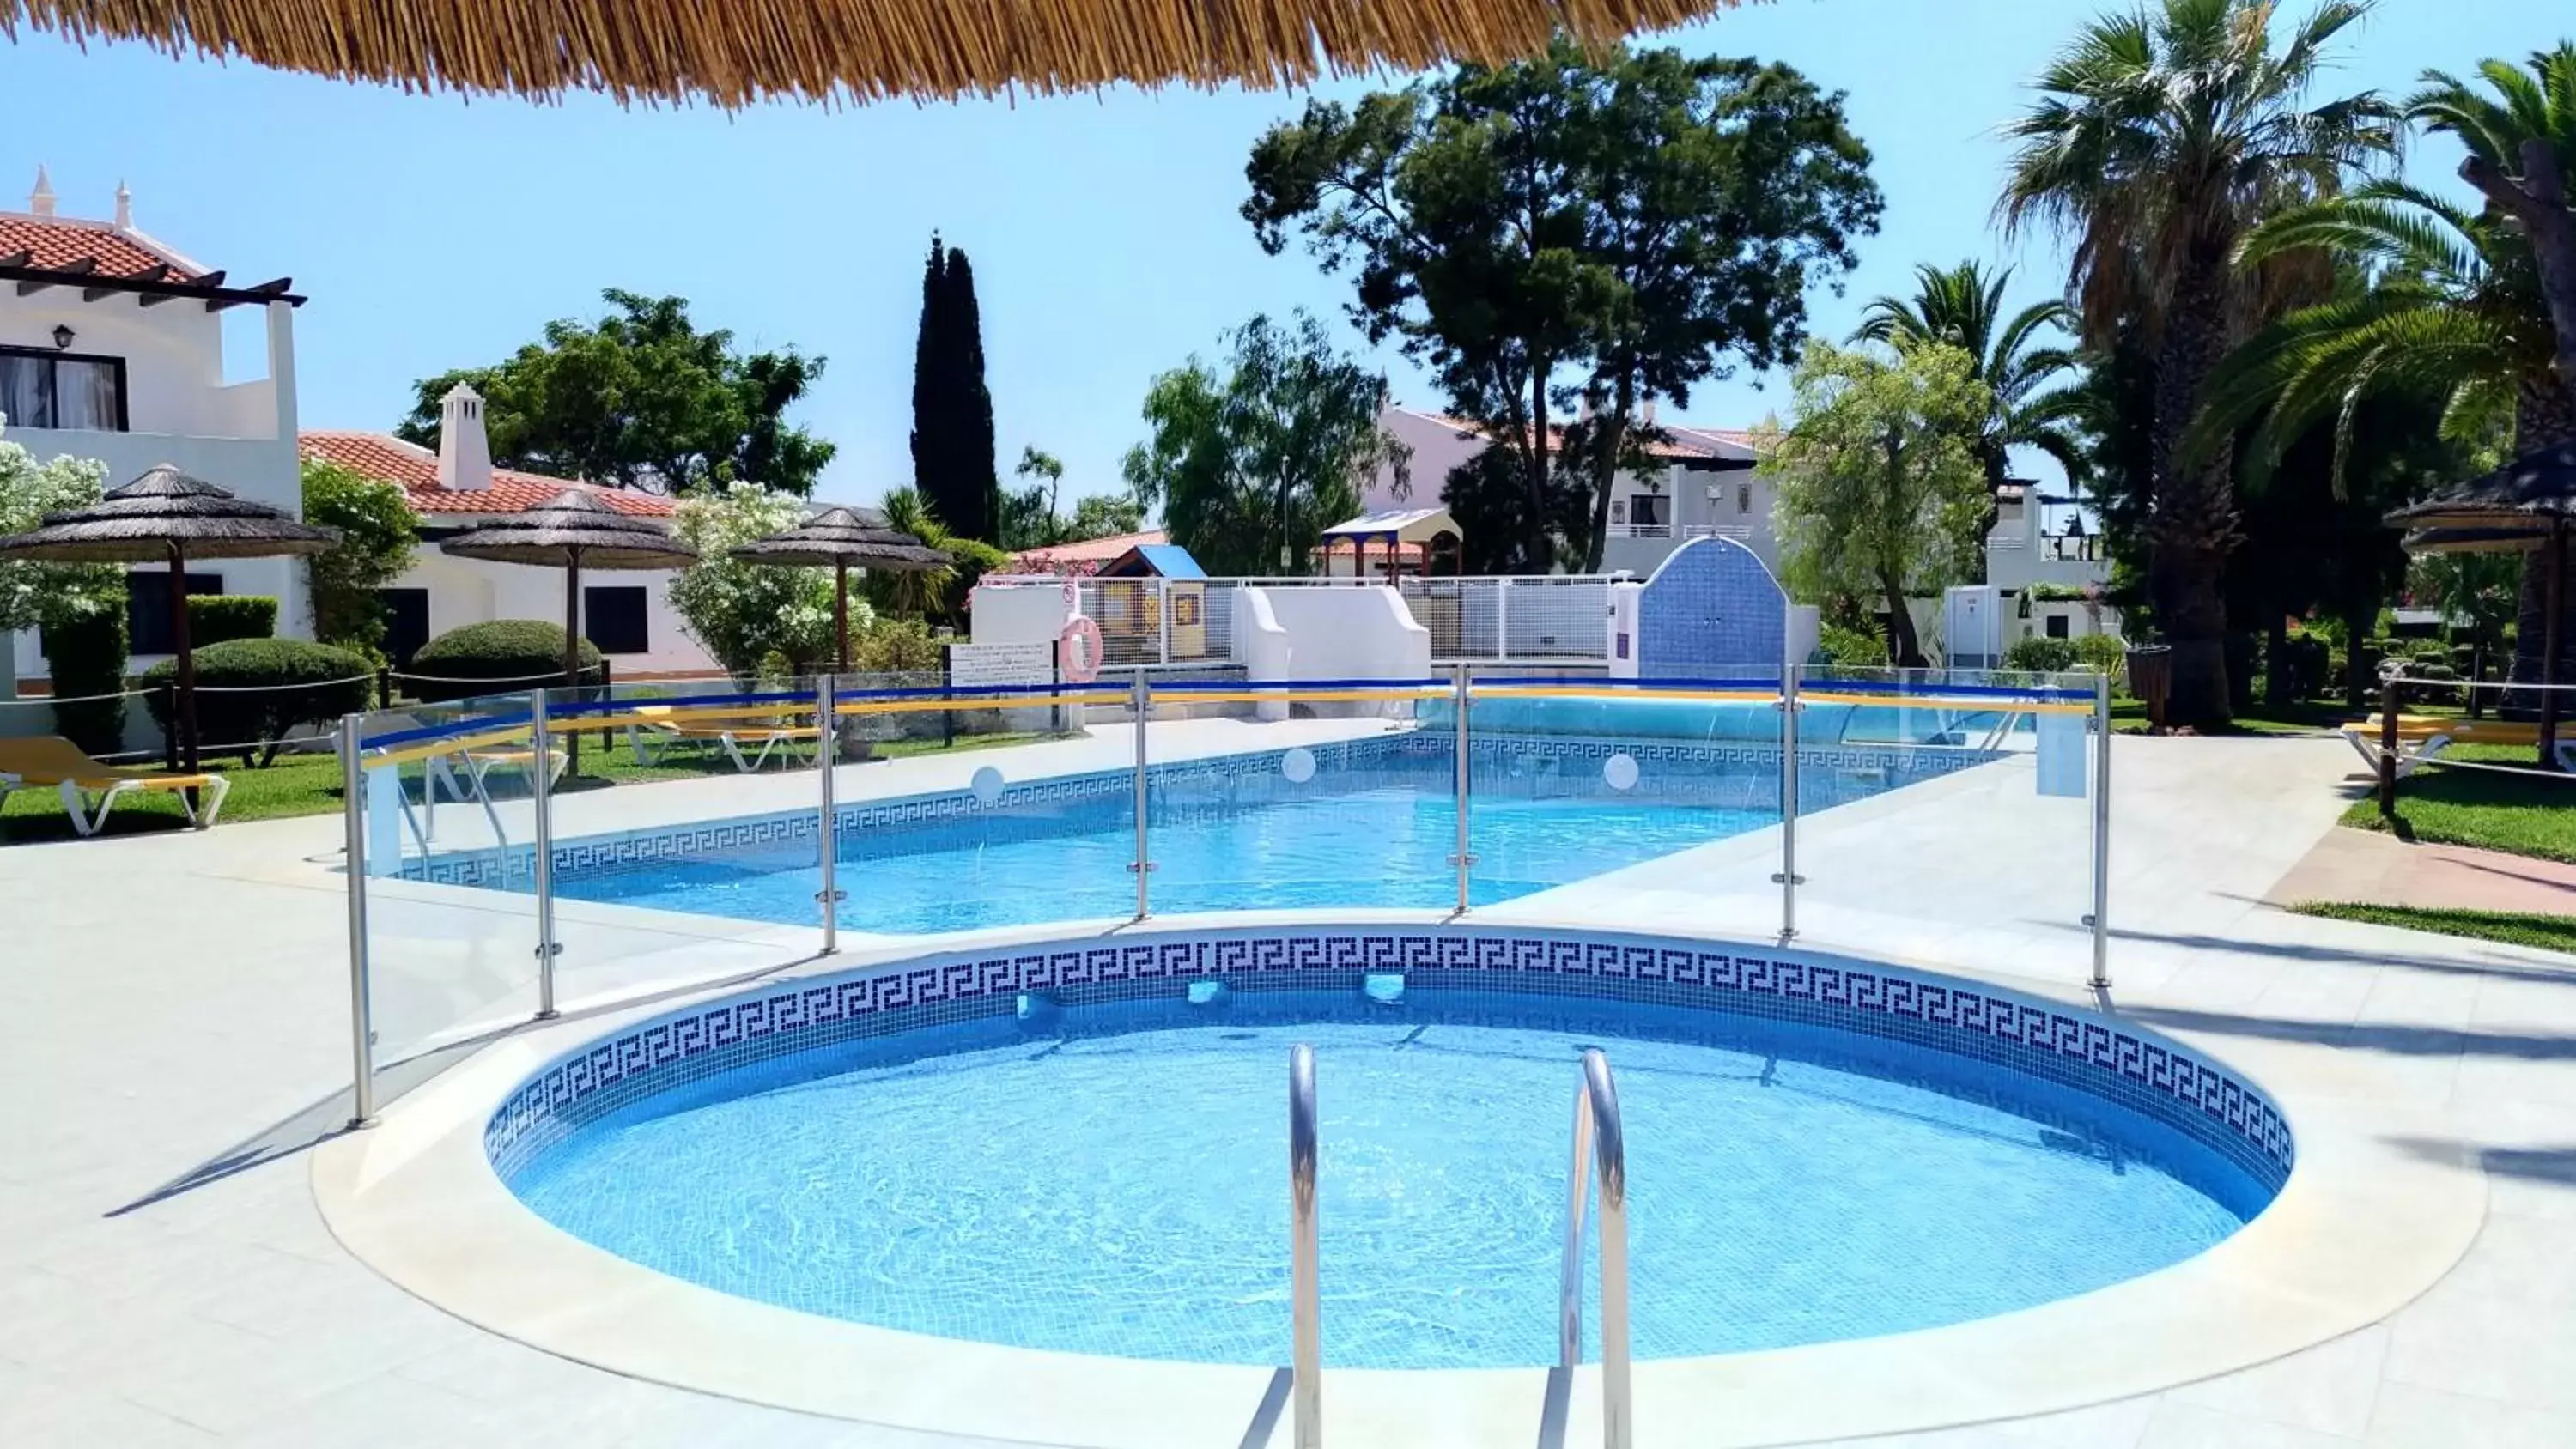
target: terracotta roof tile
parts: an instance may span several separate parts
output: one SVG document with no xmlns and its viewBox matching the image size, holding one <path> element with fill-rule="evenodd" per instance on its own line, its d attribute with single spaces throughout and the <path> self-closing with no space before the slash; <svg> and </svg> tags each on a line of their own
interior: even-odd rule
<svg viewBox="0 0 2576 1449">
<path fill-rule="evenodd" d="M 390 435 L 354 430 L 306 430 L 299 435 L 304 455 L 340 464 L 366 476 L 400 485 L 414 510 L 424 514 L 509 514 L 538 507 L 569 487 L 591 491 L 620 513 L 652 517 L 669 517 L 677 505 L 667 497 L 503 468 L 493 469 L 493 487 L 488 491 L 455 491 L 439 487 L 436 453 Z"/>
<path fill-rule="evenodd" d="M 108 223 L 0 212 L 0 257 L 26 250 L 32 254 L 26 266 L 55 270 L 94 256 L 98 275 L 129 275 L 161 265 L 170 266 L 173 278 L 192 278 L 202 273 L 184 258 L 160 248 L 136 233 L 118 230 Z"/>
</svg>

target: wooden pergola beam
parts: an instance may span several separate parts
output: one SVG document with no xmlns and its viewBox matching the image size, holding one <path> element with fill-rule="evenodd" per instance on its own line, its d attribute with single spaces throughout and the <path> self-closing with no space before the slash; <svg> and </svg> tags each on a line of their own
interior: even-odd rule
<svg viewBox="0 0 2576 1449">
<path fill-rule="evenodd" d="M 18 277 L 17 296 L 28 296 L 69 279 L 94 273 L 99 263 L 95 256 L 86 256 L 58 267 L 41 270 L 26 268 L 10 268 L 6 271 L 29 273 Z"/>
</svg>

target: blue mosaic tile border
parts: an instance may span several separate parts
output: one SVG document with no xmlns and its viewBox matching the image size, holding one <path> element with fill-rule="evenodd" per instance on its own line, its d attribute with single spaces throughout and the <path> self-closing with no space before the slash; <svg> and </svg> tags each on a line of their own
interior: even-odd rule
<svg viewBox="0 0 2576 1449">
<path fill-rule="evenodd" d="M 809 810 L 739 817 L 687 825 L 578 838 L 555 845 L 552 866 L 557 875 L 624 869 L 676 858 L 697 859 L 763 850 L 815 838 L 816 814 Z M 1522 775 L 1532 766 L 1560 769 L 1567 761 L 1592 766 L 1624 752 L 1644 765 L 1664 764 L 1693 770 L 1743 766 L 1776 773 L 1781 755 L 1777 747 L 1737 743 L 1698 745 L 1671 741 L 1601 737 L 1537 737 L 1497 734 L 1470 735 L 1470 774 L 1493 771 Z M 1133 770 L 1121 768 L 1051 777 L 1006 787 L 989 805 L 964 789 L 841 806 L 834 817 L 838 836 L 1132 792 Z M 1910 783 L 1994 761 L 1997 751 L 1888 747 L 1801 748 L 1801 770 L 1885 771 Z M 518 846 L 406 857 L 400 873 L 404 878 L 446 885 L 504 889 L 533 875 L 533 850 Z M 1343 771 L 1391 757 L 1450 758 L 1455 742 L 1446 732 L 1411 730 L 1307 747 L 1323 773 Z M 1232 778 L 1277 776 L 1284 748 L 1149 765 L 1149 783 L 1164 789 L 1209 784 Z"/>
<path fill-rule="evenodd" d="M 1137 937 L 1106 944 L 1034 945 L 935 957 L 759 990 L 660 1016 L 559 1059 L 513 1091 L 488 1120 L 484 1145 L 505 1180 L 581 1124 L 618 1107 L 740 1065 L 950 1021 L 1013 1013 L 1022 993 L 1043 992 L 1086 1002 L 1170 995 L 1193 980 L 1220 979 L 1232 990 L 1359 989 L 1365 972 L 1400 972 L 1485 991 L 1577 995 L 1796 1019 L 1992 1062 L 2087 1092 L 2187 1133 L 2275 1192 L 2294 1165 L 2293 1139 L 2279 1107 L 2251 1084 L 2160 1037 L 2138 1033 L 2109 1018 L 1948 978 L 1681 940 L 1533 930 L 1402 928 L 1326 931 L 1287 928 Z"/>
</svg>

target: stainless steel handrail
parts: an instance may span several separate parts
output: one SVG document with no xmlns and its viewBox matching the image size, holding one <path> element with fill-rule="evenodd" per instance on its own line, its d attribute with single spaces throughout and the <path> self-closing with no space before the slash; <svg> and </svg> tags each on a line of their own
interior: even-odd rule
<svg viewBox="0 0 2576 1449">
<path fill-rule="evenodd" d="M 1632 1434 L 1630 1371 L 1630 1320 L 1624 1136 L 1613 1076 L 1604 1052 L 1590 1047 L 1582 1055 L 1583 1081 L 1576 1094 L 1567 1221 L 1563 1248 L 1560 1311 L 1560 1363 L 1570 1371 L 1581 1361 L 1583 1239 L 1591 1181 L 1597 1170 L 1601 1201 L 1600 1227 L 1602 1346 L 1601 1362 L 1605 1449 L 1630 1449 Z"/>
<path fill-rule="evenodd" d="M 1303 1043 L 1292 1047 L 1289 1066 L 1289 1169 L 1292 1205 L 1292 1288 L 1293 1442 L 1296 1449 L 1319 1449 L 1321 1441 L 1320 1326 L 1316 1168 L 1317 1138 L 1313 1051 Z"/>
</svg>

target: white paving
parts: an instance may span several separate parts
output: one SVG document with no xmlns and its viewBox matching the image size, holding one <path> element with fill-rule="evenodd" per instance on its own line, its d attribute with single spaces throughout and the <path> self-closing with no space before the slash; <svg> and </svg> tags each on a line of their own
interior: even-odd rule
<svg viewBox="0 0 2576 1449">
<path fill-rule="evenodd" d="M 311 1444 L 959 1445 L 965 1442 L 800 1416 L 620 1378 L 485 1335 L 407 1296 L 344 1253 L 320 1222 L 300 1149 L 347 1114 L 346 973 L 334 819 L 0 850 L 0 1445 Z M 2576 960 L 2289 915 L 2258 903 L 2341 809 L 2349 754 L 2337 741 L 2121 740 L 2117 748 L 2112 961 L 2118 1008 L 2222 1053 L 2259 1077 L 2285 1063 L 2331 1079 L 2356 1113 L 2409 1111 L 2430 1122 L 2396 1144 L 2439 1161 L 2465 1143 L 2484 1166 L 2487 1220 L 2464 1260 L 2432 1290 L 2381 1323 L 2277 1362 L 2155 1396 L 2036 1419 L 1870 1441 L 1913 1446 L 2576 1445 Z M 2036 802 L 2015 761 L 1809 820 L 1801 830 L 1802 942 L 2011 977 L 2063 994 L 2079 990 L 2086 965 L 2082 846 L 2059 801 Z M 1633 928 L 1766 932 L 1778 926 L 1766 839 L 1749 836 L 1568 888 L 1527 906 Z M 811 777 L 625 788 L 567 801 L 569 831 L 789 806 Z M 1123 762 L 1123 736 L 843 770 L 849 795 L 952 787 L 985 762 L 1018 776 Z M 1263 729 L 1205 721 L 1155 727 L 1177 749 L 1212 751 L 1348 732 L 1347 723 Z M 526 951 L 521 919 L 493 925 L 495 961 Z M 2071 1356 L 2119 1353 L 2108 1338 L 2064 1345 Z M 780 949 L 784 940 L 732 940 L 729 950 Z"/>
</svg>

